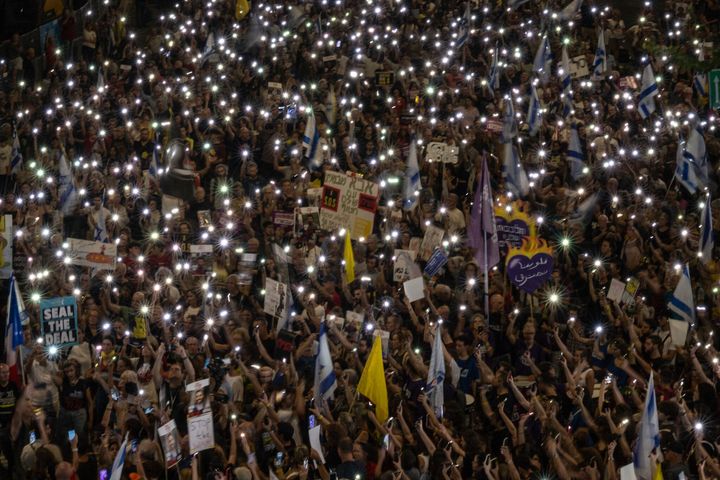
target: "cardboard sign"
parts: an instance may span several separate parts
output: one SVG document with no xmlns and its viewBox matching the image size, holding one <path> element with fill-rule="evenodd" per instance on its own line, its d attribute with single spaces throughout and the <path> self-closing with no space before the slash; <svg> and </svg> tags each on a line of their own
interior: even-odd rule
<svg viewBox="0 0 720 480">
<path fill-rule="evenodd" d="M 77 331 L 77 308 L 75 296 L 67 296 L 48 299 L 40 301 L 41 335 L 46 346 L 55 346 L 59 348 L 67 347 L 78 344 Z"/>
<path fill-rule="evenodd" d="M 625 283 L 613 278 L 612 280 L 606 296 L 608 300 L 614 301 L 615 302 L 620 303 L 622 297 L 625 290 Z"/>
<path fill-rule="evenodd" d="M 391 71 L 375 71 L 375 84 L 378 86 L 387 86 L 392 85 L 395 81 L 395 74 Z"/>
<path fill-rule="evenodd" d="M 117 246 L 113 243 L 107 243 L 69 238 L 68 240 L 69 248 L 68 254 L 73 265 L 83 266 L 101 270 L 114 270 L 116 265 Z"/>
<path fill-rule="evenodd" d="M 190 452 L 192 454 L 205 450 L 214 448 L 215 445 L 214 436 L 212 412 L 208 412 L 197 416 L 188 418 L 188 428 Z"/>
<path fill-rule="evenodd" d="M 411 280 L 409 280 L 403 283 L 404 292 L 410 302 L 413 302 L 424 298 L 424 281 L 422 277 L 418 277 Z"/>
<path fill-rule="evenodd" d="M 375 214 L 377 207 L 379 192 L 379 187 L 377 183 L 365 180 L 357 176 L 349 176 L 341 173 L 326 171 L 320 207 L 320 227 L 325 230 L 334 231 L 344 227 L 349 230 L 352 239 L 367 238 L 372 233 Z"/>
<path fill-rule="evenodd" d="M 268 278 L 267 277 L 265 285 L 264 306 L 263 310 L 266 313 L 277 318 L 286 318 L 287 302 L 287 287 L 284 283 Z"/>
</svg>

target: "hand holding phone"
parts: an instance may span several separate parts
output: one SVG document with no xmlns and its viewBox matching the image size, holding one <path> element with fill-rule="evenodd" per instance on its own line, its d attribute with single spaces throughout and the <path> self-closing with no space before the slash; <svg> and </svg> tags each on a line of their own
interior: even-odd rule
<svg viewBox="0 0 720 480">
<path fill-rule="evenodd" d="M 69 431 L 68 429 L 68 440 L 71 442 L 75 439 L 76 435 L 76 433 L 74 429 L 70 429 Z"/>
</svg>

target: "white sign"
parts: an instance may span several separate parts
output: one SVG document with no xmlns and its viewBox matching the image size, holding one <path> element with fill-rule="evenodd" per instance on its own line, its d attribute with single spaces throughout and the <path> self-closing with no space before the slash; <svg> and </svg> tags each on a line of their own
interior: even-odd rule
<svg viewBox="0 0 720 480">
<path fill-rule="evenodd" d="M 186 392 L 191 392 L 193 391 L 202 389 L 208 386 L 209 386 L 209 378 L 205 378 L 191 383 L 186 385 Z"/>
<path fill-rule="evenodd" d="M 427 261 L 430 257 L 435 249 L 441 245 L 444 234 L 445 233 L 443 229 L 436 227 L 432 225 L 428 225 L 420 247 L 421 258 Z"/>
<path fill-rule="evenodd" d="M 403 283 L 405 295 L 407 296 L 410 302 L 413 302 L 424 298 L 424 282 L 422 277 L 418 277 L 411 280 L 409 280 Z"/>
<path fill-rule="evenodd" d="M 394 252 L 394 261 L 393 280 L 396 282 L 401 282 L 410 278 L 410 268 L 417 256 L 417 252 L 410 250 L 404 250 L 396 249 Z"/>
<path fill-rule="evenodd" d="M 89 267 L 101 270 L 114 270 L 116 261 L 117 249 L 115 243 L 107 243 L 69 238 L 68 240 L 69 246 L 68 254 L 71 259 L 71 263 L 74 265 Z"/>
<path fill-rule="evenodd" d="M 287 286 L 283 283 L 266 277 L 264 301 L 264 312 L 275 317 L 283 319 L 286 317 L 287 301 Z"/>
<path fill-rule="evenodd" d="M 607 293 L 607 299 L 615 302 L 620 303 L 622 297 L 625 290 L 625 283 L 613 278 Z"/>
<path fill-rule="evenodd" d="M 212 412 L 209 412 L 198 416 L 188 418 L 188 426 L 190 453 L 193 454 L 204 450 L 211 449 L 215 447 Z"/>
<path fill-rule="evenodd" d="M 427 145 L 426 155 L 427 161 L 434 162 L 449 163 L 453 164 L 457 163 L 459 150 L 457 146 L 452 146 L 442 142 L 432 142 Z"/>
<path fill-rule="evenodd" d="M 570 59 L 569 70 L 570 75 L 574 78 L 580 78 L 588 76 L 590 72 L 587 63 L 587 61 L 584 55 L 580 55 Z"/>
<path fill-rule="evenodd" d="M 179 460 L 181 456 L 181 446 L 177 429 L 174 420 L 170 420 L 169 422 L 163 425 L 158 428 L 158 433 L 160 437 L 162 448 L 165 453 L 166 468 L 169 468 L 175 465 Z"/>
<path fill-rule="evenodd" d="M 358 176 L 349 176 L 341 173 L 326 171 L 320 205 L 320 228 L 331 231 L 346 227 L 350 232 L 352 239 L 368 238 L 372 233 L 375 214 L 377 207 L 379 192 L 379 185 Z"/>
<path fill-rule="evenodd" d="M 319 425 L 309 429 L 308 434 L 311 449 L 316 450 L 319 454 L 321 458 L 320 459 L 321 463 L 325 464 L 325 461 L 320 440 L 321 426 Z"/>
</svg>

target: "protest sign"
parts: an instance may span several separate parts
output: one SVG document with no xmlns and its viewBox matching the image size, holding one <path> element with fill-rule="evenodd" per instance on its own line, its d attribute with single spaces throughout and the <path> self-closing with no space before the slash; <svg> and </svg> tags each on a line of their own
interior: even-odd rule
<svg viewBox="0 0 720 480">
<path fill-rule="evenodd" d="M 347 227 L 353 239 L 366 238 L 371 235 L 379 194 L 379 184 L 354 176 L 350 176 L 335 172 L 327 171 L 325 175 L 325 180 L 321 199 L 320 222 L 320 228 L 332 231 Z"/>
<path fill-rule="evenodd" d="M 424 274 L 431 277 L 438 273 L 443 266 L 448 262 L 448 258 L 446 252 L 441 248 L 437 248 L 433 253 L 429 259 L 426 265 L 424 270 Z"/>
<path fill-rule="evenodd" d="M 197 244 L 193 244 L 189 246 L 191 259 L 192 259 L 190 271 L 193 276 L 205 277 L 207 275 L 212 272 L 213 260 L 213 245 Z"/>
<path fill-rule="evenodd" d="M 188 428 L 190 452 L 192 454 L 205 450 L 214 448 L 215 444 L 214 436 L 212 412 L 208 412 L 206 413 L 192 417 L 188 417 Z"/>
<path fill-rule="evenodd" d="M 278 318 L 285 318 L 287 306 L 287 287 L 284 283 L 268 278 L 267 277 L 265 285 L 264 306 L 264 312 Z"/>
<path fill-rule="evenodd" d="M 506 269 L 508 277 L 511 283 L 522 290 L 528 293 L 532 293 L 543 284 L 549 280 L 552 274 L 554 261 L 552 254 L 552 250 L 545 241 L 536 237 L 524 239 L 521 248 L 510 248 L 508 252 Z"/>
<path fill-rule="evenodd" d="M 4 215 L 0 217 L 0 279 L 6 279 L 10 278 L 13 268 L 13 255 L 12 242 L 13 238 L 12 229 L 13 226 L 12 215 Z"/>
<path fill-rule="evenodd" d="M 410 250 L 404 250 L 396 249 L 394 252 L 394 262 L 393 277 L 394 281 L 398 282 L 406 280 L 410 278 L 410 266 L 416 259 L 417 252 Z"/>
<path fill-rule="evenodd" d="M 510 206 L 510 208 L 502 207 L 495 207 L 495 214 L 496 228 L 500 249 L 505 252 L 511 247 L 520 248 L 525 237 L 529 237 L 534 224 L 532 220 L 526 213 L 521 211 L 517 208 Z"/>
<path fill-rule="evenodd" d="M 114 270 L 116 262 L 117 248 L 114 243 L 107 243 L 70 238 L 68 240 L 69 249 L 68 254 L 73 265 L 89 267 L 100 270 Z"/>
<path fill-rule="evenodd" d="M 456 164 L 458 161 L 459 150 L 457 146 L 447 144 L 443 142 L 430 142 L 427 147 L 426 159 L 430 162 L 436 162 Z"/>
<path fill-rule="evenodd" d="M 431 225 L 427 225 L 425 233 L 420 248 L 421 258 L 426 261 L 429 259 L 435 249 L 441 245 L 445 232 L 443 229 Z"/>
<path fill-rule="evenodd" d="M 41 333 L 45 346 L 55 346 L 59 348 L 72 346 L 78 344 L 77 333 L 77 308 L 75 296 L 69 296 L 65 297 L 58 297 L 40 301 Z"/>
<path fill-rule="evenodd" d="M 174 420 L 171 420 L 158 428 L 158 433 L 160 437 L 163 452 L 164 452 L 166 468 L 171 468 L 179 461 L 181 452 L 178 432 Z"/>
</svg>

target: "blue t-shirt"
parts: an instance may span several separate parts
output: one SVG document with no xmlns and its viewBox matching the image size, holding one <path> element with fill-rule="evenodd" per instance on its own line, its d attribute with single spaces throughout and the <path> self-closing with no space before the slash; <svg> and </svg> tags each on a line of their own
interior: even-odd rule
<svg viewBox="0 0 720 480">
<path fill-rule="evenodd" d="M 472 386 L 473 382 L 478 380 L 480 377 L 475 358 L 471 356 L 464 360 L 456 359 L 455 360 L 460 370 L 460 377 L 458 383 L 457 388 L 466 394 L 470 394 L 472 391 Z"/>
</svg>

